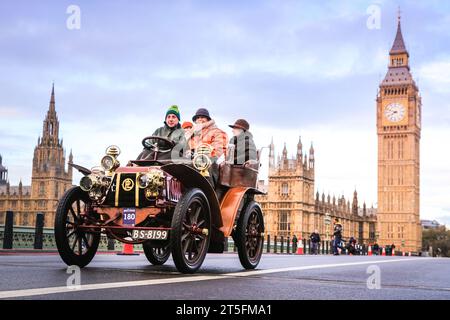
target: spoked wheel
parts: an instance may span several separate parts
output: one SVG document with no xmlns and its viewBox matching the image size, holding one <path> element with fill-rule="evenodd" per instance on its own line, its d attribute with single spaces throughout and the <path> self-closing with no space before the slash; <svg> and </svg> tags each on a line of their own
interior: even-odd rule
<svg viewBox="0 0 450 320">
<path fill-rule="evenodd" d="M 245 269 L 254 269 L 258 265 L 262 255 L 264 240 L 264 224 L 262 211 L 258 203 L 251 201 L 247 206 L 243 214 L 239 217 L 235 237 L 234 235 L 238 251 L 239 258 L 242 265 Z"/>
<path fill-rule="evenodd" d="M 56 212 L 54 229 L 57 248 L 62 259 L 67 265 L 75 265 L 83 267 L 90 263 L 97 251 L 100 239 L 100 233 L 95 233 L 77 228 L 84 222 L 84 216 L 87 212 L 90 200 L 87 194 L 78 187 L 73 187 L 64 194 L 60 201 Z"/>
<path fill-rule="evenodd" d="M 178 270 L 183 273 L 194 273 L 199 269 L 203 262 L 209 247 L 210 237 L 210 211 L 208 202 L 203 192 L 197 188 L 193 188 L 184 193 L 182 197 L 175 207 L 172 222 L 171 246 L 173 259 Z"/>
<path fill-rule="evenodd" d="M 163 265 L 169 258 L 171 253 L 170 246 L 163 247 L 159 248 L 152 247 L 149 241 L 143 243 L 143 249 L 146 256 L 149 262 L 154 265 Z"/>
</svg>

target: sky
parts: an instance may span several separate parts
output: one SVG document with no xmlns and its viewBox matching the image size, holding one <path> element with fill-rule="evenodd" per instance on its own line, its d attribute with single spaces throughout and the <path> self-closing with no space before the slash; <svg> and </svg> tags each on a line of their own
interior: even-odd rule
<svg viewBox="0 0 450 320">
<path fill-rule="evenodd" d="M 1 0 L 0 5 L 0 151 L 12 185 L 20 182 L 30 185 L 32 157 L 48 106 L 52 82 L 55 82 L 56 108 L 60 122 L 60 132 L 67 154 L 73 149 L 74 162 L 89 167 L 97 165 L 107 146 L 115 143 L 122 149 L 121 160 L 134 159 L 141 150 L 140 140 L 162 125 L 166 109 L 174 103 L 180 107 L 182 121 L 189 120 L 197 108 L 205 106 L 222 129 L 239 118 L 246 118 L 250 123 L 258 147 L 267 146 L 273 137 L 278 154 L 287 143 L 289 155 L 295 155 L 297 142 L 300 135 L 306 152 L 313 142 L 316 159 L 316 192 L 351 198 L 355 189 L 368 206 L 377 205 L 377 171 L 376 98 L 378 87 L 387 70 L 388 53 L 395 36 L 399 5 L 401 10 L 403 36 L 410 54 L 412 74 L 419 86 L 422 99 L 421 180 L 421 219 L 434 219 L 450 226 L 450 147 L 450 1 L 357 1 L 338 0 L 322 1 L 265 0 L 235 1 L 100 1 L 45 1 Z M 77 173 L 74 183 L 81 177 Z M 261 172 L 266 172 L 267 162 Z"/>
</svg>

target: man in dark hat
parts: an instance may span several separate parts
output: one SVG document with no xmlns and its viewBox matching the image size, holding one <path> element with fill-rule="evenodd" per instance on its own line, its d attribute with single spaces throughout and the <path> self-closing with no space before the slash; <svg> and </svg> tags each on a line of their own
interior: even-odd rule
<svg viewBox="0 0 450 320">
<path fill-rule="evenodd" d="M 233 125 L 229 125 L 233 130 L 233 137 L 231 138 L 229 143 L 234 153 L 229 155 L 229 159 L 235 164 L 242 165 L 249 161 L 257 161 L 257 154 L 256 147 L 254 142 L 253 137 L 249 130 L 250 126 L 248 122 L 244 119 L 237 119 Z"/>
</svg>

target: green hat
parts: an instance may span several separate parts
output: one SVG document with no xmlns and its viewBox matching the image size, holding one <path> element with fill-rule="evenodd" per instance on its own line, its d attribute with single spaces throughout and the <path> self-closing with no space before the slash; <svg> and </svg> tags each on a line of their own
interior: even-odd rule
<svg viewBox="0 0 450 320">
<path fill-rule="evenodd" d="M 169 114 L 174 114 L 178 119 L 179 121 L 180 119 L 180 114 L 179 109 L 177 105 L 173 105 L 167 110 L 166 115 L 166 119 Z"/>
</svg>

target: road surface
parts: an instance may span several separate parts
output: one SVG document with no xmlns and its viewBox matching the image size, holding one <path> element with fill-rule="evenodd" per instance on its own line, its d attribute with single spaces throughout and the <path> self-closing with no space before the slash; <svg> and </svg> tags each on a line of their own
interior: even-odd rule
<svg viewBox="0 0 450 320">
<path fill-rule="evenodd" d="M 148 263 L 144 254 L 137 256 L 120 256 L 112 254 L 98 254 L 90 264 L 80 271 L 80 287 L 67 287 L 68 278 L 70 285 L 78 284 L 73 281 L 75 274 L 67 274 L 67 267 L 57 254 L 4 255 L 0 252 L 0 299 L 120 299 L 178 299 L 182 300 L 213 299 L 249 300 L 268 299 L 280 300 L 315 299 L 450 299 L 450 259 L 442 258 L 359 256 L 322 256 L 265 254 L 256 270 L 248 271 L 242 269 L 236 254 L 208 254 L 200 271 L 193 275 L 185 275 L 178 273 L 171 259 L 163 266 L 153 266 Z"/>
</svg>

